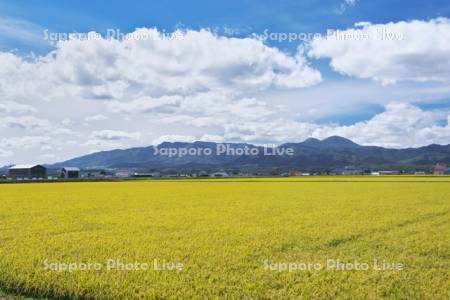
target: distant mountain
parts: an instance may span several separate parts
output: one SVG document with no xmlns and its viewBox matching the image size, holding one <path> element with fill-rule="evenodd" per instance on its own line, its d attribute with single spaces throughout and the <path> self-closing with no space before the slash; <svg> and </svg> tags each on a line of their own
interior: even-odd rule
<svg viewBox="0 0 450 300">
<path fill-rule="evenodd" d="M 320 145 L 323 147 L 333 148 L 337 149 L 356 148 L 360 147 L 359 145 L 348 139 L 337 136 L 332 136 L 328 138 L 327 138 L 320 142 Z"/>
<path fill-rule="evenodd" d="M 428 168 L 437 163 L 450 164 L 450 145 L 430 145 L 425 147 L 402 149 L 390 149 L 379 147 L 359 145 L 350 140 L 337 136 L 333 136 L 321 141 L 317 139 L 311 138 L 299 143 L 287 143 L 272 149 L 266 149 L 260 146 L 241 143 L 227 143 L 197 142 L 191 143 L 177 142 L 173 143 L 165 142 L 155 147 L 144 147 L 121 150 L 103 151 L 83 156 L 49 166 L 57 169 L 64 166 L 73 166 L 83 168 L 123 168 L 165 170 L 171 169 L 180 170 L 220 169 L 261 170 L 265 171 L 274 169 L 285 170 L 291 169 L 325 171 L 352 166 L 363 169 L 399 168 L 403 169 L 412 168 Z M 288 148 L 293 150 L 293 155 L 287 155 Z M 268 155 L 265 151 L 270 153 L 277 152 L 278 155 Z M 175 154 L 170 155 L 171 151 Z"/>
<path fill-rule="evenodd" d="M 9 168 L 14 165 L 3 165 L 5 166 L 1 166 L 0 169 L 0 174 L 5 174 L 7 173 Z"/>
</svg>

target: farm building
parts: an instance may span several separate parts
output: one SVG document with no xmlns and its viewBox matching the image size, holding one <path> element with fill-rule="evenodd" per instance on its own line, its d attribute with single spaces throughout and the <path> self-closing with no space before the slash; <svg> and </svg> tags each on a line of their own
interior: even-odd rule
<svg viewBox="0 0 450 300">
<path fill-rule="evenodd" d="M 228 173 L 222 171 L 220 172 L 216 172 L 212 174 L 212 177 L 229 177 Z"/>
<path fill-rule="evenodd" d="M 364 170 L 361 169 L 354 166 L 345 166 L 343 170 L 339 173 L 345 176 L 358 175 L 362 175 L 364 174 Z"/>
<path fill-rule="evenodd" d="M 61 178 L 69 178 L 67 179 L 74 178 L 79 178 L 80 176 L 80 169 L 75 167 L 64 167 L 61 171 Z"/>
<path fill-rule="evenodd" d="M 8 170 L 8 174 L 10 178 L 19 179 L 33 179 L 46 178 L 47 169 L 43 166 L 39 165 L 17 165 L 10 167 Z"/>
<path fill-rule="evenodd" d="M 132 174 L 132 177 L 137 178 L 152 178 L 154 177 L 159 178 L 161 176 L 159 172 L 145 173 L 140 173 L 136 172 Z"/>
</svg>

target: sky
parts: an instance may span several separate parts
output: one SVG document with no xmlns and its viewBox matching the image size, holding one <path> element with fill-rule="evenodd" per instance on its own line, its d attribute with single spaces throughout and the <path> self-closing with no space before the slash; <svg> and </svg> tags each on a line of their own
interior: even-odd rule
<svg viewBox="0 0 450 300">
<path fill-rule="evenodd" d="M 363 145 L 403 148 L 450 143 L 450 1 L 349 0 L 299 1 L 76 1 L 0 1 L 0 165 L 27 163 L 52 163 L 97 151 L 154 145 L 164 141 L 186 141 L 243 142 L 255 144 L 277 144 L 302 141 L 310 137 L 322 139 L 334 135 L 343 136 Z"/>
</svg>

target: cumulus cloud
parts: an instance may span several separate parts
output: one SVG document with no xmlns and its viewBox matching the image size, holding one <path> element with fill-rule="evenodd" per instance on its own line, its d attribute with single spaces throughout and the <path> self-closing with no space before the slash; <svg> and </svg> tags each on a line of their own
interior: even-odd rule
<svg viewBox="0 0 450 300">
<path fill-rule="evenodd" d="M 8 128 L 18 128 L 28 130 L 47 130 L 51 128 L 51 127 L 50 123 L 46 120 L 40 119 L 36 117 L 32 116 L 24 116 L 16 117 L 18 116 L 12 117 L 8 116 L 1 119 L 0 120 L 0 124 L 5 127 Z"/>
<path fill-rule="evenodd" d="M 141 135 L 139 132 L 135 132 L 131 133 L 118 130 L 102 130 L 98 131 L 94 131 L 90 134 L 91 138 L 108 141 L 122 140 L 125 139 L 139 139 Z"/>
<path fill-rule="evenodd" d="M 201 136 L 199 140 L 207 142 L 215 142 L 217 143 L 222 142 L 226 142 L 224 136 L 216 135 L 206 134 L 202 136 Z"/>
<path fill-rule="evenodd" d="M 318 125 L 312 123 L 300 122 L 294 120 L 279 118 L 267 119 L 262 122 L 256 121 L 252 121 L 248 122 L 244 121 L 239 122 L 227 123 L 224 130 L 226 140 L 250 142 L 255 143 L 272 143 L 297 142 L 302 141 L 311 135 Z"/>
<path fill-rule="evenodd" d="M 13 152 L 9 150 L 0 149 L 0 157 L 5 158 L 5 157 L 9 157 L 13 155 Z"/>
<path fill-rule="evenodd" d="M 140 132 L 127 132 L 119 130 L 98 130 L 91 132 L 90 136 L 81 143 L 81 146 L 90 148 L 89 153 L 96 152 L 105 149 L 122 148 L 127 142 L 140 139 L 142 135 Z M 95 149 L 91 148 L 95 146 Z"/>
<path fill-rule="evenodd" d="M 166 112 L 173 112 L 171 113 L 159 113 L 161 120 L 165 123 L 182 123 L 198 127 L 219 126 L 233 122 L 245 120 L 249 121 L 262 120 L 274 114 L 274 108 L 254 98 L 244 98 L 238 97 L 232 93 L 208 92 L 210 93 L 201 93 L 191 96 L 184 97 L 182 101 L 165 106 Z"/>
<path fill-rule="evenodd" d="M 302 53 L 298 53 L 294 56 L 282 52 L 276 48 L 268 47 L 261 41 L 251 38 L 230 38 L 217 36 L 207 30 L 178 32 L 179 39 L 166 40 L 156 29 L 136 29 L 135 34 L 150 37 L 145 39 L 128 39 L 122 40 L 108 39 L 71 40 L 59 42 L 55 51 L 47 55 L 30 61 L 9 53 L 0 53 L 0 84 L 3 88 L 4 98 L 10 101 L 32 97 L 48 101 L 69 97 L 95 100 L 122 99 L 138 99 L 144 97 L 158 97 L 169 94 L 189 94 L 209 90 L 258 91 L 272 87 L 285 88 L 294 88 L 310 86 L 322 81 L 320 73 L 309 66 Z"/>
<path fill-rule="evenodd" d="M 442 112 L 424 111 L 417 107 L 409 104 L 399 103 L 392 103 L 387 105 L 385 111 L 364 122 L 359 122 L 349 126 L 328 126 L 316 129 L 312 135 L 319 138 L 322 138 L 334 135 L 344 136 L 364 145 L 376 145 L 395 148 L 418 147 L 434 143 L 443 144 L 450 144 L 450 125 L 449 120 L 450 116 L 450 112 L 446 112 L 445 125 L 439 125 L 439 121 L 442 121 Z"/>
<path fill-rule="evenodd" d="M 48 153 L 44 154 L 41 154 L 40 157 L 44 159 L 49 160 L 49 159 L 52 160 L 58 157 L 56 154 L 52 153 Z"/>
<path fill-rule="evenodd" d="M 24 136 L 20 137 L 2 138 L 0 140 L 0 144 L 4 148 L 15 150 L 23 149 L 27 149 L 48 144 L 50 142 L 51 138 L 47 136 Z"/>
<path fill-rule="evenodd" d="M 150 97 L 142 97 L 135 99 L 131 101 L 112 101 L 108 103 L 109 110 L 116 113 L 125 113 L 129 114 L 138 113 L 166 112 L 171 112 L 176 108 L 181 106 L 181 102 L 183 101 L 184 97 L 179 95 L 174 96 Z"/>
<path fill-rule="evenodd" d="M 108 117 L 102 114 L 94 114 L 96 115 L 92 115 L 84 118 L 85 121 L 87 122 L 100 121 L 107 120 L 108 118 Z"/>
<path fill-rule="evenodd" d="M 168 134 L 176 130 L 165 131 L 166 126 L 220 127 L 225 123 L 241 118 L 252 120 L 270 114 L 270 107 L 255 99 L 253 94 L 270 89 L 287 89 L 309 87 L 322 81 L 320 72 L 311 67 L 301 51 L 294 54 L 285 53 L 254 38 L 236 38 L 219 36 L 207 30 L 195 30 L 176 31 L 170 40 L 155 28 L 139 28 L 132 33 L 133 37 L 146 37 L 119 39 L 93 38 L 84 40 L 76 39 L 57 42 L 53 51 L 43 56 L 22 57 L 13 53 L 0 52 L 0 116 L 0 128 L 3 136 L 13 138 L 30 134 L 52 136 L 52 143 L 64 145 L 64 135 L 78 141 L 79 152 L 88 150 L 92 146 L 103 149 L 114 147 L 125 147 L 142 136 L 147 122 L 153 122 L 158 132 Z M 149 143 L 158 135 L 154 133 L 144 142 Z M 112 131 L 108 128 L 121 128 L 121 131 Z"/>
<path fill-rule="evenodd" d="M 178 32 L 178 39 L 165 40 L 156 29 L 138 29 L 135 33 L 153 35 L 152 39 L 136 40 L 72 40 L 58 43 L 54 51 L 42 57 L 27 59 L 11 53 L 0 52 L 0 146 L 3 152 L 0 156 L 29 157 L 28 161 L 65 159 L 95 151 L 157 144 L 166 141 L 242 141 L 256 143 L 277 143 L 301 141 L 311 136 L 324 137 L 337 134 L 351 138 L 360 143 L 397 147 L 423 145 L 431 143 L 447 143 L 449 126 L 441 124 L 446 115 L 428 112 L 406 104 L 392 104 L 386 107 L 386 111 L 365 122 L 360 122 L 350 126 L 342 126 L 299 121 L 297 116 L 308 112 L 292 112 L 289 105 L 280 105 L 278 96 L 281 91 L 296 91 L 321 82 L 320 73 L 309 65 L 300 49 L 296 54 L 289 54 L 250 38 L 230 38 L 217 36 L 206 30 Z M 359 24 L 358 31 L 373 25 Z M 398 129 L 403 125 L 411 129 Z M 317 101 L 313 96 L 309 101 Z"/>
<path fill-rule="evenodd" d="M 33 106 L 16 102 L 12 101 L 6 101 L 2 103 L 0 103 L 0 114 L 10 115 L 13 114 L 22 114 L 33 113 L 37 111 Z"/>
<path fill-rule="evenodd" d="M 313 137 L 321 139 L 336 135 L 348 138 L 362 145 L 374 145 L 395 148 L 419 147 L 434 143 L 441 144 L 450 144 L 450 112 L 425 111 L 413 105 L 404 103 L 391 103 L 385 106 L 385 111 L 376 115 L 367 121 L 359 122 L 349 126 L 344 126 L 329 124 L 319 124 L 278 118 L 261 122 L 242 122 L 230 123 L 225 126 L 224 133 L 225 140 L 230 140 L 260 143 L 271 142 L 279 143 L 301 141 L 309 137 Z M 442 125 L 442 120 L 448 124 Z"/>
<path fill-rule="evenodd" d="M 163 135 L 158 138 L 153 140 L 152 143 L 154 145 L 158 145 L 164 142 L 193 142 L 200 139 L 197 138 L 199 137 L 194 136 L 178 135 Z"/>
<path fill-rule="evenodd" d="M 310 57 L 331 59 L 330 65 L 335 70 L 343 74 L 360 78 L 375 80 L 384 84 L 391 84 L 400 81 L 411 81 L 424 82 L 429 81 L 450 82 L 450 20 L 446 18 L 439 18 L 427 21 L 416 20 L 412 21 L 383 24 L 372 24 L 365 22 L 357 23 L 355 27 L 342 31 L 337 31 L 332 35 L 312 41 L 309 52 Z"/>
</svg>

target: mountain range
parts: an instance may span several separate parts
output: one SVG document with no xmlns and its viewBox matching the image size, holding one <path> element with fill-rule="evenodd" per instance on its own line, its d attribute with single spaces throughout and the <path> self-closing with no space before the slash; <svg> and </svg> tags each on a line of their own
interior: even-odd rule
<svg viewBox="0 0 450 300">
<path fill-rule="evenodd" d="M 345 138 L 334 136 L 321 140 L 310 138 L 300 143 L 287 143 L 271 148 L 242 143 L 217 143 L 200 141 L 191 143 L 183 142 L 165 142 L 157 146 L 142 147 L 119 150 L 103 151 L 79 157 L 48 166 L 56 169 L 65 166 L 84 168 L 100 168 L 150 170 L 176 170 L 180 171 L 205 170 L 217 170 L 234 169 L 251 171 L 290 170 L 296 169 L 304 171 L 327 171 L 351 166 L 362 169 L 429 169 L 436 163 L 450 164 L 450 145 L 438 145 L 434 144 L 419 148 L 391 149 L 374 146 L 365 146 L 359 145 Z M 217 148 L 228 149 L 231 153 L 218 153 Z M 264 152 L 277 152 L 277 155 L 268 155 Z M 292 151 L 291 156 L 285 153 Z M 169 155 L 170 150 L 175 155 Z M 249 150 L 243 154 L 243 150 Z M 238 151 L 241 155 L 236 155 Z"/>
</svg>

